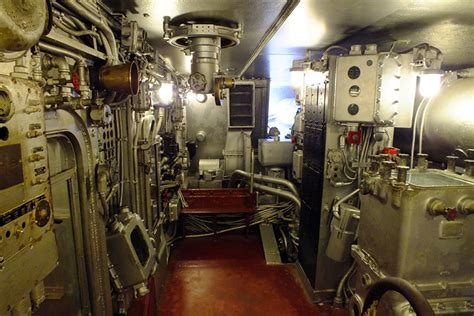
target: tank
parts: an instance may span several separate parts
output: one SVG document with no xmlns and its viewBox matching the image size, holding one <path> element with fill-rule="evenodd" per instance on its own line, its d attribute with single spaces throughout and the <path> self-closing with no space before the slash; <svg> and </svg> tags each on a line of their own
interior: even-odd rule
<svg viewBox="0 0 474 316">
<path fill-rule="evenodd" d="M 432 159 L 438 161 L 445 161 L 445 156 L 453 153 L 461 158 L 466 158 L 464 155 L 469 148 L 474 148 L 474 78 L 469 78 L 465 79 L 458 79 L 446 85 L 433 99 L 431 104 L 427 110 L 423 135 L 423 151 L 429 154 Z"/>
</svg>

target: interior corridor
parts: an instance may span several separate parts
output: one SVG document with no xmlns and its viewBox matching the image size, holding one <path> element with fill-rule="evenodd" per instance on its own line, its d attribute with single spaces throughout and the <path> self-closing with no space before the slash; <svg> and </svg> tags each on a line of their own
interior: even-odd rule
<svg viewBox="0 0 474 316">
<path fill-rule="evenodd" d="M 318 307 L 311 303 L 298 280 L 296 268 L 289 265 L 266 265 L 262 246 L 259 235 L 226 235 L 217 237 L 186 239 L 177 243 L 170 259 L 168 276 L 164 286 L 163 295 L 160 300 L 159 315 L 174 315 L 178 316 L 197 315 L 283 315 L 345 315 L 344 311 L 331 311 L 325 306 Z"/>
</svg>

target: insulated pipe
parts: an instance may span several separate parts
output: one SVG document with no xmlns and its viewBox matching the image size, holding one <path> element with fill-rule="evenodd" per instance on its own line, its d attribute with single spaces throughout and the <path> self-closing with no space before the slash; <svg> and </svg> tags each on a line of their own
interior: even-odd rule
<svg viewBox="0 0 474 316">
<path fill-rule="evenodd" d="M 426 299 L 420 291 L 413 285 L 404 279 L 393 277 L 386 277 L 374 283 L 370 288 L 368 292 L 363 306 L 362 315 L 370 314 L 370 310 L 376 309 L 377 305 L 384 294 L 389 291 L 394 291 L 402 295 L 411 305 L 417 316 L 434 316 L 434 312 Z"/>
<path fill-rule="evenodd" d="M 285 179 L 266 176 L 258 174 L 253 174 L 254 181 L 259 182 L 265 182 L 284 186 L 288 188 L 298 199 L 299 197 L 299 193 L 295 185 L 290 181 Z M 252 175 L 252 174 L 239 169 L 236 169 L 232 174 L 231 179 L 233 179 L 238 175 L 242 176 L 248 179 L 251 179 Z"/>
<path fill-rule="evenodd" d="M 290 192 L 281 189 L 275 188 L 260 184 L 256 183 L 253 184 L 255 190 L 261 191 L 274 195 L 287 199 L 296 204 L 296 214 L 299 215 L 299 211 L 301 208 L 301 200 L 296 196 Z"/>
<path fill-rule="evenodd" d="M 110 45 L 112 56 L 114 60 L 115 65 L 118 61 L 118 53 L 114 34 L 107 22 L 103 17 L 99 16 L 93 12 L 89 11 L 84 5 L 80 3 L 75 0 L 63 0 L 62 2 L 70 9 L 76 13 L 80 16 L 86 19 L 104 33 L 105 36 Z"/>
</svg>

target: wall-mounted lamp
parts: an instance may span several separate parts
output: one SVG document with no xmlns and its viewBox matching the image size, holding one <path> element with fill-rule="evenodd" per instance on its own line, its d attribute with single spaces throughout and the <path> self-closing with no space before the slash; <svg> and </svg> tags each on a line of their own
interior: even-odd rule
<svg viewBox="0 0 474 316">
<path fill-rule="evenodd" d="M 428 69 L 420 71 L 419 75 L 420 79 L 419 84 L 419 90 L 420 94 L 424 97 L 431 97 L 437 94 L 440 89 L 441 85 L 441 79 L 444 73 L 442 70 L 436 69 Z"/>
<path fill-rule="evenodd" d="M 161 104 L 164 105 L 168 105 L 172 103 L 174 96 L 174 86 L 172 82 L 170 82 L 162 81 L 160 87 L 158 91 L 158 96 Z"/>
</svg>

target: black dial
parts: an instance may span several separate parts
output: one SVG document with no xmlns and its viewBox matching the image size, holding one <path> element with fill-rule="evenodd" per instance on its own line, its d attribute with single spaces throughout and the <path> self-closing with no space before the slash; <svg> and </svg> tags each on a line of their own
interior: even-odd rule
<svg viewBox="0 0 474 316">
<path fill-rule="evenodd" d="M 349 114 L 354 115 L 356 115 L 359 111 L 359 107 L 358 105 L 353 103 L 348 106 L 348 110 Z"/>
<path fill-rule="evenodd" d="M 360 75 L 361 72 L 359 67 L 355 66 L 351 66 L 348 71 L 348 75 L 350 79 L 357 79 Z"/>
</svg>

